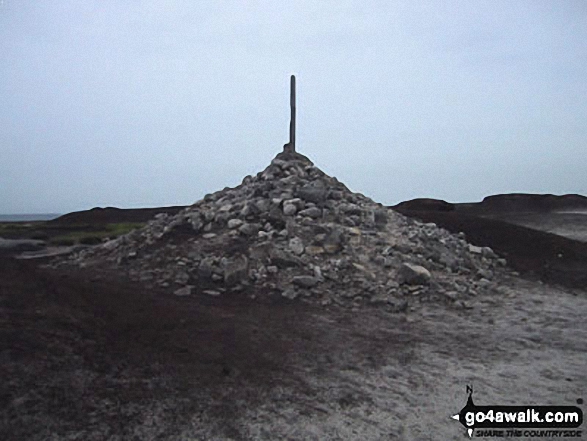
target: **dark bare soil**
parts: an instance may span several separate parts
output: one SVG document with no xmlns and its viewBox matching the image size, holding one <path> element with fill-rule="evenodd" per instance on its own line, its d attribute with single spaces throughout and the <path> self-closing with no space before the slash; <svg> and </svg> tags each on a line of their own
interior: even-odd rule
<svg viewBox="0 0 587 441">
<path fill-rule="evenodd" d="M 0 440 L 381 440 L 465 440 L 464 428 L 449 417 L 465 404 L 465 385 L 474 383 L 478 404 L 573 404 L 584 395 L 587 384 L 587 329 L 584 318 L 587 311 L 587 296 L 529 282 L 507 280 L 495 295 L 472 298 L 469 311 L 435 304 L 407 314 L 392 314 L 370 307 L 357 311 L 314 308 L 302 303 L 277 300 L 263 303 L 246 297 L 171 297 L 119 280 L 101 278 L 86 271 L 51 273 L 32 262 L 1 258 L 0 269 Z"/>
<path fill-rule="evenodd" d="M 124 439 L 132 439 L 129 430 L 140 416 L 132 407 L 170 399 L 181 404 L 169 417 L 177 423 L 187 423 L 186 418 L 208 404 L 199 400 L 199 394 L 223 396 L 233 387 L 235 377 L 259 390 L 277 385 L 287 374 L 287 355 L 307 338 L 304 326 L 308 313 L 297 305 L 253 303 L 249 299 L 223 298 L 220 303 L 206 297 L 193 302 L 143 291 L 127 283 L 115 280 L 100 280 L 88 274 L 49 273 L 30 262 L 4 258 L 0 262 L 0 377 L 4 379 L 0 392 L 0 440 L 47 439 L 49 434 L 66 434 L 72 431 L 98 431 L 104 439 L 113 434 Z M 231 396 L 216 405 L 215 415 L 228 433 L 231 429 Z M 173 436 L 173 424 L 160 435 Z"/>
</svg>

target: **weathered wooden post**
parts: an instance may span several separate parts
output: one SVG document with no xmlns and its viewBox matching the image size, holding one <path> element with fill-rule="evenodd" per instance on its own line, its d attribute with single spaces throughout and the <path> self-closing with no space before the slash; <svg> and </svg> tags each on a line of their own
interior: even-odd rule
<svg viewBox="0 0 587 441">
<path fill-rule="evenodd" d="M 296 101 L 295 97 L 296 93 L 296 89 L 295 76 L 291 74 L 290 85 L 290 112 L 291 110 L 289 133 L 289 143 L 284 146 L 284 152 L 295 152 L 295 141 L 296 119 Z"/>
</svg>

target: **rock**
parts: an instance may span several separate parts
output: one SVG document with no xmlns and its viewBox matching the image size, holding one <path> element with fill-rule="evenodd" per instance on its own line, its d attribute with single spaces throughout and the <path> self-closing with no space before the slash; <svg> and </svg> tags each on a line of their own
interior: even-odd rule
<svg viewBox="0 0 587 441">
<path fill-rule="evenodd" d="M 314 277 L 318 279 L 319 281 L 323 281 L 324 279 L 320 266 L 316 265 L 313 268 Z"/>
<path fill-rule="evenodd" d="M 241 282 L 247 278 L 248 272 L 248 260 L 246 256 L 242 255 L 240 257 L 232 259 L 228 263 L 223 266 L 223 272 L 225 284 L 228 286 L 232 286 L 237 284 Z"/>
<path fill-rule="evenodd" d="M 203 290 L 202 292 L 207 295 L 216 297 L 221 295 L 220 291 L 214 290 Z"/>
<path fill-rule="evenodd" d="M 194 288 L 194 286 L 192 285 L 187 285 L 185 286 L 180 288 L 174 291 L 174 294 L 177 296 L 187 296 L 191 295 Z"/>
<path fill-rule="evenodd" d="M 272 263 L 279 268 L 284 268 L 302 266 L 303 262 L 297 257 L 288 252 L 281 250 L 273 248 L 270 252 L 269 256 Z"/>
<path fill-rule="evenodd" d="M 341 200 L 343 198 L 343 194 L 342 191 L 337 190 L 333 190 L 329 192 L 327 197 L 330 199 L 337 201 Z"/>
<path fill-rule="evenodd" d="M 260 199 L 255 202 L 255 206 L 256 206 L 258 212 L 262 213 L 268 211 L 270 206 L 270 201 L 266 199 Z"/>
<path fill-rule="evenodd" d="M 183 284 L 187 283 L 189 279 L 189 275 L 188 273 L 184 271 L 180 271 L 176 276 L 175 279 L 175 283 L 179 284 Z"/>
<path fill-rule="evenodd" d="M 232 219 L 230 219 L 227 224 L 228 228 L 230 229 L 234 229 L 238 228 L 244 224 L 243 220 L 236 218 Z"/>
<path fill-rule="evenodd" d="M 217 236 L 216 235 L 215 233 L 206 233 L 201 236 L 205 239 L 211 239 Z"/>
<path fill-rule="evenodd" d="M 477 271 L 476 275 L 481 279 L 481 278 L 490 279 L 492 278 L 492 272 L 486 269 L 481 268 Z"/>
<path fill-rule="evenodd" d="M 241 210 L 240 215 L 245 218 L 255 215 L 259 213 L 259 209 L 257 205 L 256 204 L 249 201 L 247 201 Z"/>
<path fill-rule="evenodd" d="M 481 278 L 477 283 L 477 284 L 481 289 L 485 289 L 489 288 L 492 284 L 491 281 L 485 278 Z"/>
<path fill-rule="evenodd" d="M 322 216 L 322 210 L 316 207 L 310 207 L 299 212 L 298 214 L 304 216 L 310 217 L 311 218 L 316 219 Z"/>
<path fill-rule="evenodd" d="M 277 206 L 272 206 L 267 214 L 267 219 L 272 226 L 277 229 L 282 229 L 285 225 L 285 221 L 283 213 L 281 209 Z"/>
<path fill-rule="evenodd" d="M 224 211 L 220 212 L 220 211 L 214 216 L 214 221 L 217 225 L 222 226 L 227 223 L 227 222 L 231 217 L 231 213 Z"/>
<path fill-rule="evenodd" d="M 206 258 L 201 261 L 197 271 L 199 277 L 206 279 L 206 278 L 210 278 L 212 275 L 214 270 L 213 259 L 209 258 Z"/>
<path fill-rule="evenodd" d="M 311 256 L 314 256 L 322 254 L 326 251 L 325 250 L 324 248 L 320 246 L 310 245 L 305 248 L 305 253 Z"/>
<path fill-rule="evenodd" d="M 453 301 L 457 300 L 459 296 L 457 291 L 442 291 L 442 294 L 446 297 Z"/>
<path fill-rule="evenodd" d="M 287 288 L 287 289 L 283 291 L 281 295 L 284 297 L 289 299 L 292 300 L 298 297 L 299 294 L 296 292 L 294 288 Z"/>
<path fill-rule="evenodd" d="M 469 244 L 468 247 L 468 251 L 473 254 L 477 254 L 480 255 L 484 252 L 483 251 L 482 247 L 471 245 L 473 244 Z"/>
<path fill-rule="evenodd" d="M 243 223 L 238 229 L 238 231 L 242 234 L 246 236 L 253 236 L 257 235 L 261 227 L 260 224 L 256 223 Z"/>
<path fill-rule="evenodd" d="M 283 207 L 283 211 L 284 215 L 289 216 L 295 215 L 297 211 L 297 207 L 293 204 L 289 203 L 285 203 Z"/>
<path fill-rule="evenodd" d="M 481 252 L 481 253 L 483 257 L 492 258 L 496 258 L 497 256 L 493 250 L 489 247 L 482 247 Z"/>
<path fill-rule="evenodd" d="M 453 255 L 451 255 L 447 253 L 442 253 L 437 260 L 440 263 L 451 270 L 452 271 L 457 271 L 459 266 L 458 259 Z"/>
<path fill-rule="evenodd" d="M 384 266 L 387 262 L 386 257 L 381 255 L 378 255 L 373 258 L 373 262 L 379 265 Z"/>
<path fill-rule="evenodd" d="M 387 224 L 388 220 L 387 213 L 387 209 L 381 208 L 374 210 L 374 221 L 377 226 L 383 226 Z"/>
<path fill-rule="evenodd" d="M 324 241 L 323 249 L 328 253 L 334 254 L 342 250 L 344 242 L 344 237 L 343 233 L 341 229 L 333 229 L 327 236 Z"/>
<path fill-rule="evenodd" d="M 400 284 L 416 285 L 424 285 L 430 283 L 431 276 L 430 272 L 425 268 L 419 265 L 415 265 L 408 263 L 403 263 L 400 267 L 398 274 L 398 280 Z"/>
<path fill-rule="evenodd" d="M 288 246 L 289 248 L 295 255 L 300 256 L 304 251 L 304 245 L 302 240 L 298 237 L 293 237 L 295 238 L 290 239 Z"/>
<path fill-rule="evenodd" d="M 357 205 L 353 203 L 350 203 L 346 204 L 341 204 L 340 209 L 342 212 L 348 216 L 358 216 L 360 217 L 363 213 L 363 212 L 362 208 Z"/>
<path fill-rule="evenodd" d="M 317 285 L 320 281 L 320 279 L 313 276 L 302 275 L 298 276 L 294 276 L 292 279 L 293 284 L 304 288 L 311 288 Z"/>
<path fill-rule="evenodd" d="M 316 182 L 309 183 L 298 189 L 296 196 L 305 201 L 309 202 L 318 203 L 323 203 L 326 199 L 327 191 L 324 185 L 319 181 L 314 181 Z"/>
<path fill-rule="evenodd" d="M 195 232 L 199 232 L 203 229 L 204 225 L 204 221 L 201 218 L 200 213 L 194 213 L 188 216 L 188 220 L 192 227 Z"/>
</svg>

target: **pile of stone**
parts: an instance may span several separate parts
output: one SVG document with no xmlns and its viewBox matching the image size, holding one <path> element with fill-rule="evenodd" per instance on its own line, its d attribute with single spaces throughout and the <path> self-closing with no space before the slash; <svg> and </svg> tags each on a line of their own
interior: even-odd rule
<svg viewBox="0 0 587 441">
<path fill-rule="evenodd" d="M 384 305 L 391 310 L 404 310 L 421 302 L 442 301 L 464 306 L 470 297 L 495 288 L 495 281 L 505 263 L 488 248 L 476 247 L 467 243 L 462 236 L 453 235 L 433 224 L 423 224 L 405 217 L 360 194 L 354 193 L 336 179 L 325 174 L 306 157 L 296 152 L 283 152 L 276 156 L 267 168 L 255 176 L 247 176 L 238 187 L 225 189 L 209 195 L 174 216 L 159 214 L 143 228 L 71 256 L 55 265 L 74 265 L 122 271 L 132 279 L 147 285 L 165 288 L 177 295 L 203 295 L 220 296 L 234 291 L 252 297 L 277 296 L 328 305 L 333 304 L 355 307 L 366 304 Z"/>
</svg>

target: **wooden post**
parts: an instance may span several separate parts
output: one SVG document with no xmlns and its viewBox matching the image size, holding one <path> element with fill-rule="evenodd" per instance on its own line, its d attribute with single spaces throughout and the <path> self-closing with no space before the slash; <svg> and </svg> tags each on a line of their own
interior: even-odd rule
<svg viewBox="0 0 587 441">
<path fill-rule="evenodd" d="M 295 76 L 291 74 L 290 85 L 290 104 L 291 116 L 290 123 L 289 142 L 291 151 L 295 151 L 295 142 L 296 120 L 296 89 Z"/>
</svg>

